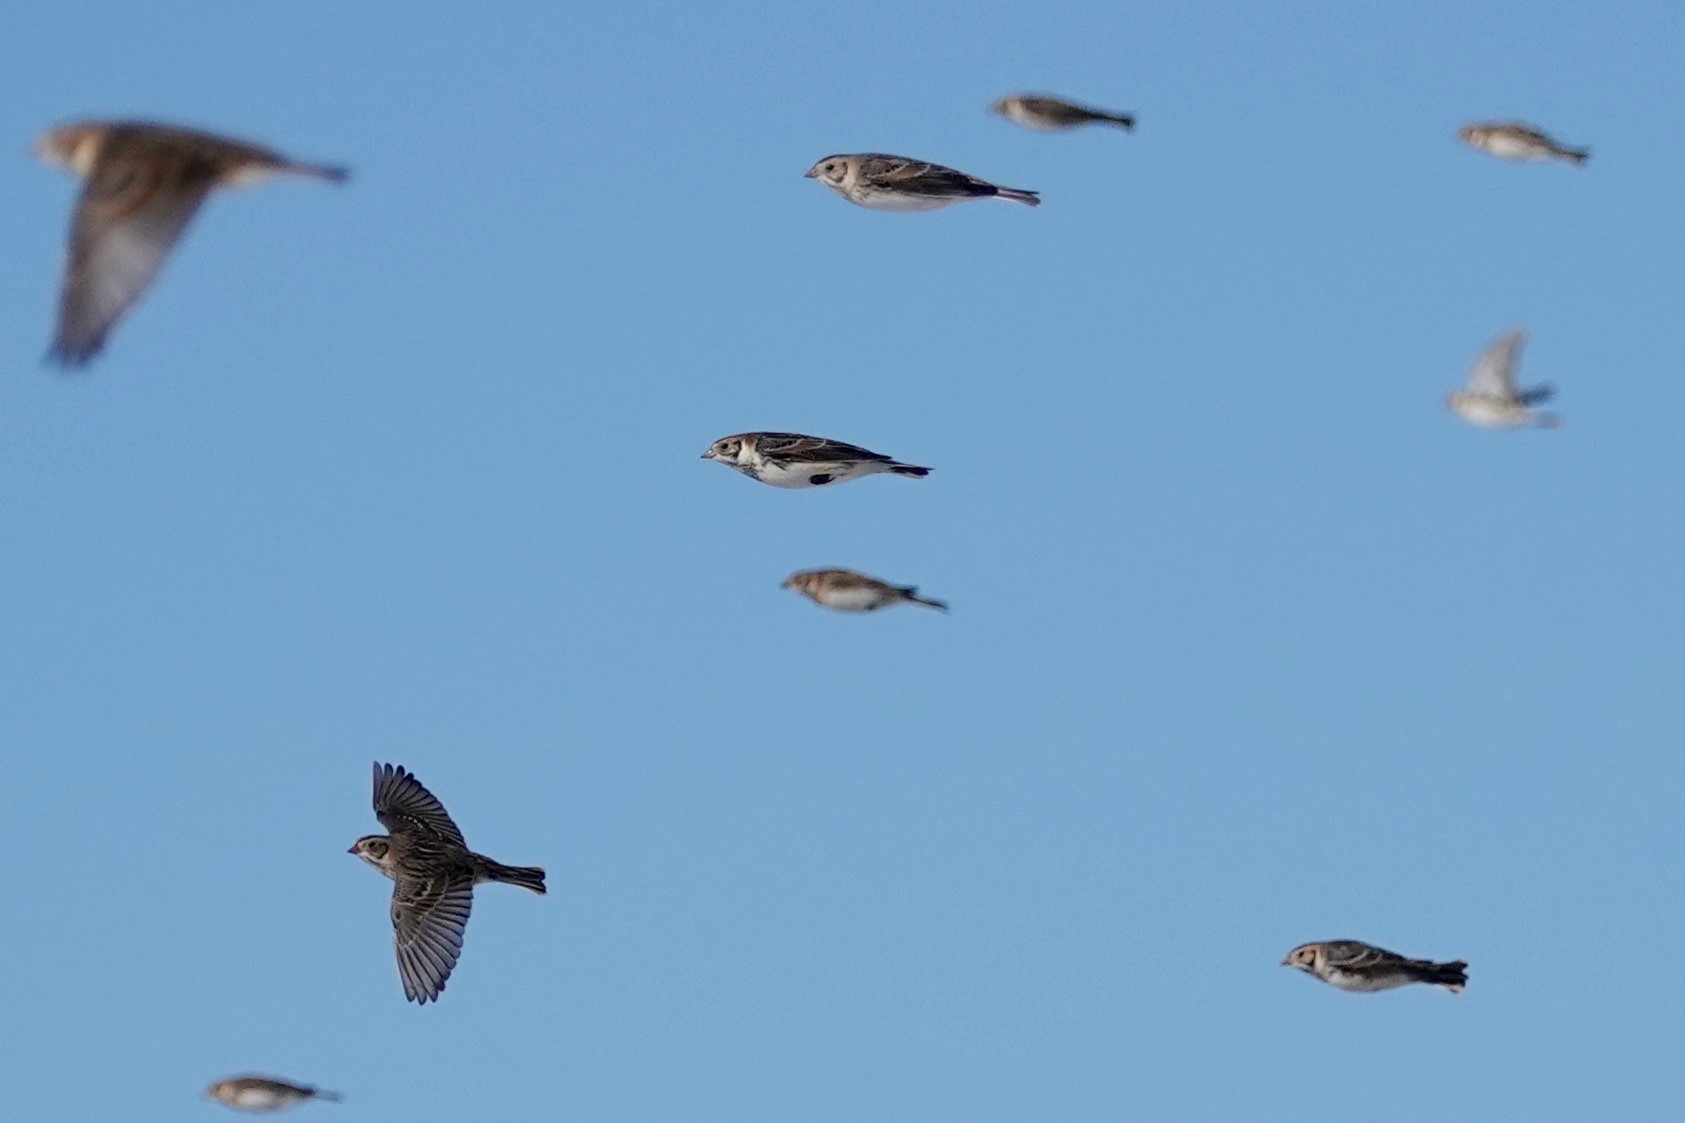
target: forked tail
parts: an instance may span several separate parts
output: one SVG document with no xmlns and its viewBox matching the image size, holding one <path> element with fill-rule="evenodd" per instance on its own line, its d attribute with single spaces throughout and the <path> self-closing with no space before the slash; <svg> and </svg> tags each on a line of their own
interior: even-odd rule
<svg viewBox="0 0 1685 1123">
<path fill-rule="evenodd" d="M 922 478 L 928 476 L 932 469 L 924 467 L 896 462 L 891 462 L 888 467 L 892 473 L 915 478 Z"/>
<path fill-rule="evenodd" d="M 1423 962 L 1417 966 L 1416 973 L 1421 981 L 1444 987 L 1453 993 L 1459 993 L 1467 986 L 1467 963 L 1462 960 L 1443 963 Z"/>
<path fill-rule="evenodd" d="M 911 602 L 930 607 L 945 613 L 949 610 L 946 602 L 917 595 L 917 588 L 912 585 L 898 589 L 904 598 Z"/>
<path fill-rule="evenodd" d="M 998 197 L 1030 206 L 1039 206 L 1041 202 L 1039 198 L 1039 192 L 1035 191 L 1000 187 L 995 190 Z"/>
</svg>

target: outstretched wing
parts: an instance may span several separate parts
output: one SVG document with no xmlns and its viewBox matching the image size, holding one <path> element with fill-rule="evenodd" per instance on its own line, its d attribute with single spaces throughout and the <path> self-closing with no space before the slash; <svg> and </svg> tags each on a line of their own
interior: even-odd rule
<svg viewBox="0 0 1685 1123">
<path fill-rule="evenodd" d="M 1479 395 L 1506 398 L 1515 398 L 1515 371 L 1526 336 L 1525 330 L 1515 329 L 1494 340 L 1480 355 L 1471 369 L 1467 388 L 1469 392 Z"/>
<path fill-rule="evenodd" d="M 421 1004 L 437 1000 L 459 959 L 472 902 L 473 872 L 462 868 L 432 877 L 403 876 L 395 880 L 391 910 L 397 963 L 406 998 Z"/>
<path fill-rule="evenodd" d="M 1359 941 L 1339 940 L 1326 942 L 1324 948 L 1327 961 L 1331 967 L 1356 971 L 1370 970 L 1387 964 L 1396 965 L 1404 961 L 1402 956 Z"/>
<path fill-rule="evenodd" d="M 373 807 L 379 821 L 393 834 L 434 838 L 465 848 L 466 843 L 459 829 L 438 800 L 411 774 L 402 767 L 376 762 L 373 774 Z"/>
<path fill-rule="evenodd" d="M 892 458 L 844 442 L 790 433 L 765 433 L 757 435 L 756 450 L 763 455 L 790 461 L 806 463 L 825 463 L 841 461 L 858 461 L 887 462 Z"/>
<path fill-rule="evenodd" d="M 73 219 L 52 358 L 68 366 L 84 364 L 101 350 L 112 328 L 143 294 L 209 192 L 215 174 L 209 164 L 161 157 L 150 159 L 112 159 L 100 161 L 90 173 L 78 201 Z"/>
</svg>

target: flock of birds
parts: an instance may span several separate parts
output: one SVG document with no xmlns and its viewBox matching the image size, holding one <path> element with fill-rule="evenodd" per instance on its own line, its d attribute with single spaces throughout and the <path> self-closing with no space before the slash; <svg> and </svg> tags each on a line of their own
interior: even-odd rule
<svg viewBox="0 0 1685 1123">
<path fill-rule="evenodd" d="M 104 349 L 114 328 L 145 292 L 202 203 L 215 191 L 290 173 L 342 184 L 350 175 L 343 167 L 296 161 L 266 147 L 196 130 L 139 121 L 83 121 L 55 128 L 41 138 L 36 151 L 84 181 L 73 216 L 50 359 L 66 367 L 83 367 Z M 394 882 L 390 910 L 398 972 L 406 999 L 421 1004 L 438 1000 L 459 959 L 476 884 L 502 882 L 545 894 L 544 869 L 506 866 L 472 851 L 440 801 L 400 765 L 375 764 L 372 807 L 388 834 L 363 836 L 349 850 Z M 1001 186 L 947 166 L 894 155 L 858 153 L 826 156 L 805 173 L 853 203 L 873 210 L 919 212 L 987 197 L 1040 206 L 1038 191 Z M 807 490 L 886 473 L 918 480 L 932 470 L 837 440 L 792 433 L 749 432 L 718 439 L 702 455 L 772 487 Z M 1421 982 L 1459 993 L 1467 983 L 1466 963 L 1409 958 L 1358 940 L 1310 942 L 1293 949 L 1282 961 L 1342 990 L 1368 993 Z M 1465 421 L 1487 428 L 1555 427 L 1559 418 L 1533 408 L 1552 396 L 1550 387 L 1520 388 L 1515 377 L 1525 334 L 1515 329 L 1490 342 L 1446 405 Z M 833 610 L 864 613 L 907 602 L 946 611 L 947 605 L 906 587 L 837 567 L 792 573 L 782 584 Z M 1535 127 L 1513 121 L 1467 125 L 1458 135 L 1470 147 L 1509 161 L 1586 163 L 1589 151 L 1563 145 Z M 1133 131 L 1135 117 L 1039 93 L 1003 97 L 990 108 L 1015 124 L 1047 132 L 1101 124 Z M 337 1093 L 268 1076 L 246 1075 L 214 1082 L 205 1094 L 229 1107 L 252 1112 L 274 1111 L 310 1100 L 337 1101 Z"/>
</svg>

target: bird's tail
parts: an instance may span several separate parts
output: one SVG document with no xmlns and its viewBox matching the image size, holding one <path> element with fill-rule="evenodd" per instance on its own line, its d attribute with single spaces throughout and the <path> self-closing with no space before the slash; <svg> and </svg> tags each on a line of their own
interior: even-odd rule
<svg viewBox="0 0 1685 1123">
<path fill-rule="evenodd" d="M 518 867 L 506 866 L 488 859 L 486 863 L 486 871 L 490 880 L 516 885 L 542 895 L 547 892 L 545 884 L 545 870 L 539 867 Z"/>
<path fill-rule="evenodd" d="M 1125 114 L 1100 114 L 1099 118 L 1104 121 L 1116 124 L 1126 131 L 1133 131 L 1135 127 L 1135 117 Z"/>
<path fill-rule="evenodd" d="M 1031 206 L 1039 206 L 1041 202 L 1038 191 L 1024 190 L 1001 187 L 996 190 L 997 197 Z"/>
<path fill-rule="evenodd" d="M 343 183 L 349 180 L 351 173 L 349 168 L 343 166 L 293 162 L 286 165 L 285 170 L 293 173 L 317 178 L 336 183 Z"/>
<path fill-rule="evenodd" d="M 891 462 L 888 466 L 888 470 L 893 473 L 915 478 L 924 478 L 931 472 L 930 468 L 895 462 Z"/>
<path fill-rule="evenodd" d="M 1542 385 L 1521 391 L 1518 396 L 1522 404 L 1529 406 L 1540 404 L 1549 400 L 1554 394 L 1554 387 L 1549 385 Z"/>
<path fill-rule="evenodd" d="M 1584 165 L 1589 160 L 1590 154 L 1589 149 L 1579 149 L 1561 148 L 1558 153 L 1576 166 Z"/>
<path fill-rule="evenodd" d="M 898 590 L 906 600 L 933 608 L 946 613 L 948 609 L 948 604 L 944 601 L 918 596 L 916 586 L 906 586 Z"/>
<path fill-rule="evenodd" d="M 339 1093 L 322 1089 L 316 1088 L 311 1090 L 311 1094 L 312 1098 L 328 1102 L 342 1102 L 343 1096 Z"/>
<path fill-rule="evenodd" d="M 1563 423 L 1561 415 L 1551 412 L 1538 412 L 1533 415 L 1533 426 L 1543 428 L 1556 429 L 1561 427 Z"/>
<path fill-rule="evenodd" d="M 1416 977 L 1421 981 L 1443 987 L 1453 993 L 1461 993 L 1467 984 L 1467 963 L 1463 961 L 1455 961 L 1443 963 L 1434 963 L 1430 961 L 1422 961 L 1414 965 Z"/>
</svg>

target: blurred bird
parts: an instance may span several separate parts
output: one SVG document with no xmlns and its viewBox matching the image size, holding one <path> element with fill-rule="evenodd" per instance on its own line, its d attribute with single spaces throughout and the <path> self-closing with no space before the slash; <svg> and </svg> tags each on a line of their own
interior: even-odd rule
<svg viewBox="0 0 1685 1123">
<path fill-rule="evenodd" d="M 715 441 L 701 457 L 728 465 L 745 475 L 775 487 L 795 489 L 821 486 L 885 472 L 915 478 L 925 478 L 932 469 L 898 462 L 886 456 L 843 442 L 791 433 L 755 432 L 734 435 Z"/>
<path fill-rule="evenodd" d="M 1589 159 L 1589 150 L 1562 145 L 1535 127 L 1517 122 L 1485 122 L 1466 126 L 1459 131 L 1459 138 L 1469 146 L 1497 157 L 1516 161 L 1529 162 L 1558 159 L 1580 166 Z"/>
<path fill-rule="evenodd" d="M 990 107 L 992 111 L 1019 125 L 1039 131 L 1062 131 L 1093 123 L 1105 123 L 1119 126 L 1128 132 L 1135 128 L 1135 118 L 1131 115 L 1094 108 L 1045 94 L 1013 94 L 997 101 Z"/>
<path fill-rule="evenodd" d="M 945 602 L 918 596 L 916 586 L 898 586 L 846 569 L 828 568 L 798 572 L 787 578 L 781 587 L 795 590 L 824 607 L 847 612 L 871 612 L 893 604 L 905 602 L 923 605 L 945 612 L 949 609 Z"/>
<path fill-rule="evenodd" d="M 69 170 L 85 180 L 72 221 L 60 298 L 57 329 L 49 358 L 67 367 L 84 365 L 100 351 L 113 327 L 141 296 L 211 190 L 254 183 L 274 175 L 291 173 L 343 183 L 349 172 L 339 167 L 295 162 L 271 150 L 203 132 L 148 123 L 83 121 L 54 128 L 39 139 L 36 149 L 43 160 Z"/>
<path fill-rule="evenodd" d="M 881 154 L 841 154 L 824 157 L 805 173 L 805 177 L 814 178 L 857 205 L 878 210 L 908 212 L 933 210 L 967 200 L 996 197 L 1034 206 L 1040 205 L 1039 192 L 1001 187 L 947 167 L 897 156 Z"/>
<path fill-rule="evenodd" d="M 1494 340 L 1480 355 L 1471 369 L 1466 389 L 1452 392 L 1447 399 L 1447 406 L 1465 420 L 1481 427 L 1503 429 L 1522 427 L 1556 428 L 1562 421 L 1556 414 L 1528 408 L 1550 399 L 1555 390 L 1548 385 L 1522 390 L 1517 389 L 1515 377 L 1521 350 L 1527 337 L 1523 329 L 1515 329 Z"/>
<path fill-rule="evenodd" d="M 1380 991 L 1418 982 L 1441 986 L 1453 993 L 1460 993 L 1467 984 L 1466 963 L 1462 961 L 1441 963 L 1407 958 L 1360 941 L 1338 940 L 1304 944 L 1292 950 L 1283 961 L 1283 965 L 1293 966 L 1343 990 L 1358 992 Z"/>
<path fill-rule="evenodd" d="M 208 1097 L 238 1110 L 253 1113 L 267 1113 L 295 1106 L 307 1100 L 314 1099 L 330 1102 L 339 1102 L 342 1098 L 339 1094 L 312 1087 L 266 1077 L 247 1075 L 221 1080 L 211 1085 L 205 1093 Z"/>
<path fill-rule="evenodd" d="M 507 883 L 545 894 L 545 870 L 535 867 L 509 867 L 467 849 L 463 836 L 439 801 L 401 766 L 375 763 L 373 775 L 373 805 L 377 818 L 392 834 L 363 836 L 349 850 L 394 881 L 391 911 L 398 967 L 406 998 L 421 1004 L 438 999 L 460 956 L 475 885 L 490 881 Z"/>
</svg>

